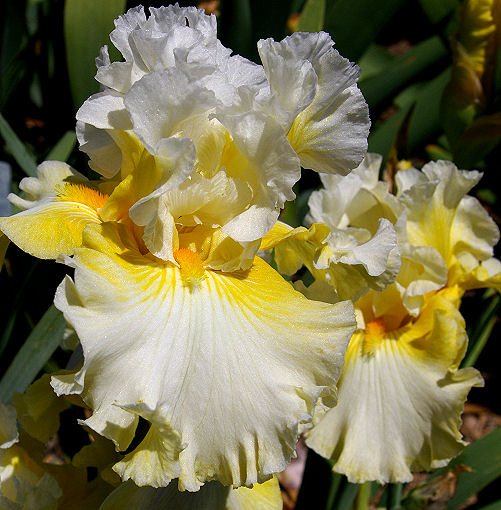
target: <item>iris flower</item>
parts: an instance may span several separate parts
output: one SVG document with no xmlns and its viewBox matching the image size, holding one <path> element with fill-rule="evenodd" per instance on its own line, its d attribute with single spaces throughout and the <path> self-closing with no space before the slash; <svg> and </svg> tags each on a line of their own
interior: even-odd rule
<svg viewBox="0 0 501 510">
<path fill-rule="evenodd" d="M 401 256 L 401 267 L 394 283 L 381 290 L 368 289 L 355 303 L 357 329 L 349 344 L 339 385 L 339 403 L 334 409 L 318 410 L 314 418 L 314 427 L 306 433 L 306 443 L 321 455 L 332 460 L 334 470 L 347 475 L 350 481 L 358 483 L 373 480 L 381 482 L 406 482 L 412 479 L 411 471 L 427 470 L 444 465 L 464 447 L 458 428 L 464 401 L 471 387 L 482 385 L 480 374 L 473 368 L 458 369 L 468 344 L 464 321 L 458 309 L 465 289 L 488 286 L 499 287 L 501 274 L 499 261 L 492 257 L 493 247 L 499 237 L 497 227 L 476 199 L 465 194 L 480 180 L 481 174 L 473 171 L 460 171 L 450 162 L 428 163 L 422 170 L 408 169 L 397 173 L 397 196 L 389 194 L 386 183 L 378 182 L 380 158 L 369 154 L 363 164 L 347 177 L 323 176 L 324 187 L 310 197 L 310 220 L 328 222 L 326 229 L 341 229 L 354 236 L 361 229 L 377 233 L 377 218 L 383 217 L 395 224 Z M 317 279 L 305 292 L 309 297 L 335 302 L 339 295 L 335 279 L 326 278 L 315 266 L 312 257 L 324 250 L 321 242 L 313 243 L 312 228 L 292 235 L 297 245 L 305 235 L 304 263 L 312 268 Z M 287 245 L 291 240 L 290 232 L 281 245 L 277 234 L 273 240 L 281 260 L 287 261 L 291 255 Z M 336 273 L 335 260 L 323 273 Z M 352 198 L 344 204 L 337 199 L 341 196 Z"/>
<path fill-rule="evenodd" d="M 177 477 L 179 490 L 195 491 L 211 479 L 234 487 L 264 482 L 290 462 L 299 431 L 310 421 L 319 397 L 328 407 L 336 403 L 336 386 L 346 345 L 355 327 L 352 304 L 345 301 L 334 305 L 306 299 L 256 255 L 262 237 L 272 228 L 285 201 L 295 198 L 291 188 L 300 176 L 300 165 L 319 171 L 346 174 L 364 157 L 369 123 L 366 103 L 356 85 L 359 70 L 336 52 L 328 34 L 297 33 L 278 43 L 270 39 L 258 43 L 263 67 L 234 55 L 216 39 L 216 19 L 196 9 L 174 6 L 152 10 L 148 18 L 141 8 L 132 9 L 118 19 L 110 39 L 124 56 L 124 62 L 110 62 L 106 48 L 102 49 L 96 77 L 104 90 L 88 99 L 78 112 L 77 130 L 82 149 L 90 156 L 90 166 L 103 177 L 92 182 L 65 164 L 48 161 L 39 167 L 37 177 L 24 179 L 20 186 L 27 197 L 10 199 L 25 211 L 0 221 L 0 229 L 22 249 L 40 258 L 57 258 L 75 269 L 74 279 L 67 277 L 57 289 L 55 303 L 80 338 L 84 358 L 82 367 L 74 373 L 53 376 L 52 384 L 57 394 L 79 394 L 93 414 L 84 424 L 114 442 L 118 451 L 129 449 L 140 418 L 148 421 L 148 433 L 113 467 L 124 481 L 131 479 L 139 486 L 164 487 Z"/>
</svg>

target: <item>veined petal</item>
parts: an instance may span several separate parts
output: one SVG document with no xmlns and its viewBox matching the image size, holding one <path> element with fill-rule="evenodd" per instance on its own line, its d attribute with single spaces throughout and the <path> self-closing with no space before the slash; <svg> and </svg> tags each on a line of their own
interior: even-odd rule
<svg viewBox="0 0 501 510">
<path fill-rule="evenodd" d="M 187 279 L 188 266 L 179 268 L 143 257 L 127 239 L 128 231 L 118 225 L 105 224 L 85 230 L 85 248 L 78 250 L 72 263 L 76 266 L 74 284 L 68 279 L 59 287 L 55 302 L 75 329 L 82 344 L 85 361 L 78 379 L 84 380 L 83 399 L 93 410 L 93 416 L 85 422 L 99 433 L 115 441 L 119 448 L 126 449 L 134 434 L 137 418 L 123 408 L 140 404 L 158 417 L 166 433 L 155 420 L 151 427 L 168 448 L 174 446 L 172 437 L 179 437 L 178 458 L 171 458 L 169 470 L 161 480 L 155 475 L 158 485 L 166 485 L 175 471 L 175 461 L 180 464 L 179 488 L 195 491 L 205 482 L 213 479 L 227 485 L 247 485 L 264 481 L 287 465 L 293 453 L 299 425 L 309 421 L 320 394 L 330 406 L 335 402 L 335 385 L 346 342 L 354 327 L 351 305 L 347 302 L 332 305 L 307 300 L 258 257 L 249 271 L 229 274 L 206 270 L 194 282 Z M 144 455 L 141 466 L 129 464 L 128 476 L 136 480 L 148 473 L 149 459 Z M 142 477 L 141 483 L 152 483 Z M 160 439 L 154 444 L 161 449 Z"/>
<path fill-rule="evenodd" d="M 27 209 L 13 216 L 0 218 L 0 230 L 24 251 L 42 259 L 55 259 L 62 255 L 71 255 L 76 247 L 81 244 L 83 230 L 88 223 L 101 223 L 98 209 L 104 205 L 108 197 L 95 189 L 86 185 L 88 181 L 66 164 L 57 162 L 46 162 L 38 167 L 38 178 L 31 177 L 23 180 L 20 187 L 32 196 L 33 200 L 29 201 L 11 195 L 12 202 L 27 207 Z"/>
<path fill-rule="evenodd" d="M 278 43 L 271 40 L 260 41 L 258 46 L 270 83 L 271 90 L 277 94 L 282 105 L 294 113 L 302 109 L 297 115 L 288 133 L 288 140 L 301 159 L 301 166 L 321 172 L 346 174 L 360 163 L 367 150 L 367 138 L 370 125 L 367 105 L 356 83 L 359 73 L 358 68 L 342 57 L 332 48 L 333 42 L 327 33 L 303 33 L 297 32 Z M 290 85 L 284 88 L 283 83 L 283 76 L 297 69 L 298 65 L 303 70 L 301 79 L 310 90 L 301 94 Z M 313 100 L 310 99 L 311 89 L 315 84 L 310 68 L 305 64 L 297 64 L 302 61 L 310 63 L 318 80 Z"/>
<path fill-rule="evenodd" d="M 346 474 L 351 482 L 360 483 L 371 480 L 381 482 L 406 482 L 412 479 L 411 470 L 427 470 L 445 465 L 451 457 L 457 455 L 464 445 L 458 430 L 463 404 L 471 387 L 482 385 L 482 380 L 478 372 L 472 368 L 456 370 L 465 350 L 467 342 L 463 319 L 457 310 L 457 295 L 453 288 L 437 294 L 430 299 L 419 317 L 396 330 L 388 331 L 384 319 L 375 319 L 365 324 L 364 330 L 358 330 L 350 342 L 340 383 L 338 406 L 320 418 L 307 436 L 307 444 L 320 454 L 335 461 L 333 470 Z"/>
<path fill-rule="evenodd" d="M 481 179 L 481 173 L 474 171 L 460 171 L 450 162 L 440 161 L 426 164 L 422 170 L 422 178 L 413 180 L 417 182 L 409 187 L 400 195 L 400 199 L 405 206 L 407 214 L 406 232 L 408 242 L 413 245 L 434 247 L 440 254 L 446 263 L 449 273 L 449 285 L 472 279 L 472 275 L 467 275 L 462 272 L 464 268 L 458 259 L 468 254 L 476 257 L 477 263 L 472 268 L 492 257 L 494 244 L 499 240 L 499 230 L 494 222 L 476 199 L 465 194 Z"/>
<path fill-rule="evenodd" d="M 251 488 L 242 487 L 235 489 L 223 486 L 216 482 L 205 484 L 198 493 L 181 492 L 172 484 L 165 488 L 138 487 L 131 482 L 127 482 L 119 486 L 104 502 L 99 510 L 113 510 L 119 508 L 125 510 L 156 510 L 160 508 L 164 510 L 215 510 L 282 510 L 282 499 L 278 480 L 274 477 L 268 481 L 261 484 L 256 484 Z"/>
</svg>

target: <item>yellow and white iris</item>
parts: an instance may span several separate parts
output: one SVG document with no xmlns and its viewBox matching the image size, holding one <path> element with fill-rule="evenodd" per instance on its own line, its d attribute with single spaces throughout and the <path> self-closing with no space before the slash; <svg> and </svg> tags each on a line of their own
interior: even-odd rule
<svg viewBox="0 0 501 510">
<path fill-rule="evenodd" d="M 269 40 L 259 43 L 264 68 L 233 55 L 216 38 L 215 19 L 195 9 L 171 6 L 152 10 L 149 19 L 139 7 L 119 18 L 110 37 L 126 60 L 110 64 L 106 49 L 102 52 L 97 75 L 105 90 L 87 100 L 79 111 L 77 128 L 81 147 L 91 157 L 91 166 L 104 177 L 92 183 L 63 163 L 47 162 L 39 167 L 38 176 L 20 183 L 30 199 L 10 198 L 25 211 L 9 218 L 0 218 L 0 230 L 24 250 L 41 258 L 58 258 L 75 268 L 75 278 L 67 278 L 58 288 L 55 303 L 79 336 L 84 356 L 83 366 L 75 373 L 53 376 L 52 385 L 58 394 L 79 394 L 94 413 L 84 423 L 125 451 L 132 442 L 140 416 L 151 424 L 144 440 L 113 467 L 124 481 L 132 479 L 136 484 L 162 488 L 178 477 L 178 489 L 196 491 L 209 480 L 236 487 L 265 482 L 289 463 L 301 427 L 310 422 L 319 398 L 329 407 L 336 403 L 336 384 L 347 342 L 355 327 L 352 303 L 327 304 L 306 299 L 256 255 L 262 237 L 272 228 L 285 201 L 294 198 L 292 186 L 299 178 L 301 165 L 317 170 L 345 173 L 358 164 L 365 151 L 368 123 L 367 107 L 356 85 L 359 70 L 334 51 L 328 34 L 295 34 L 279 43 Z"/>
<path fill-rule="evenodd" d="M 325 189 L 313 192 L 309 201 L 310 211 L 305 221 L 312 224 L 310 228 L 299 227 L 294 229 L 283 223 L 276 223 L 271 231 L 262 239 L 261 248 L 265 250 L 275 248 L 275 260 L 280 271 L 285 274 L 292 275 L 305 265 L 316 280 L 316 293 L 320 291 L 320 281 L 327 284 L 322 292 L 330 303 L 344 299 L 356 300 L 370 289 L 381 290 L 394 280 L 399 271 L 401 262 L 400 250 L 397 241 L 397 232 L 394 227 L 403 210 L 397 199 L 388 193 L 386 184 L 377 181 L 381 157 L 369 154 L 360 165 L 347 176 L 320 174 Z"/>
<path fill-rule="evenodd" d="M 350 481 L 360 483 L 371 480 L 382 482 L 410 481 L 414 470 L 426 470 L 446 464 L 464 446 L 458 428 L 464 401 L 471 387 L 483 384 L 480 376 L 475 369 L 458 369 L 467 345 L 464 321 L 458 310 L 462 295 L 467 288 L 499 285 L 499 262 L 492 258 L 492 247 L 498 240 L 497 228 L 474 197 L 464 196 L 480 178 L 479 172 L 464 172 L 447 162 L 428 163 L 421 171 L 410 169 L 397 173 L 398 196 L 389 195 L 385 184 L 377 182 L 379 162 L 370 154 L 365 162 L 347 178 L 323 177 L 324 189 L 312 195 L 310 202 L 310 221 L 327 221 L 331 227 L 345 229 L 349 234 L 362 228 L 374 233 L 377 217 L 383 217 L 395 224 L 402 260 L 396 281 L 381 292 L 371 289 L 356 301 L 357 329 L 349 344 L 339 385 L 339 403 L 335 408 L 315 414 L 314 426 L 306 435 L 307 445 L 334 462 L 333 469 L 348 476 Z M 301 234 L 310 246 L 292 254 L 286 228 L 282 235 L 286 239 L 282 248 L 277 234 L 273 240 L 285 264 L 299 254 L 317 279 L 305 292 L 309 297 L 331 302 L 336 301 L 336 282 L 314 266 L 311 255 L 322 251 L 321 242 L 312 243 L 312 231 L 321 229 L 315 224 L 309 232 L 297 230 L 294 243 L 301 245 Z M 350 195 L 350 200 L 344 203 L 338 198 Z"/>
</svg>

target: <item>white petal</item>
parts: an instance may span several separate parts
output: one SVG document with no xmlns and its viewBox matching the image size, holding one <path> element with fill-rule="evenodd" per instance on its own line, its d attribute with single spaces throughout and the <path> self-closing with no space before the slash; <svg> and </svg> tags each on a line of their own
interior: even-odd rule
<svg viewBox="0 0 501 510">
<path fill-rule="evenodd" d="M 254 227 L 243 218 L 234 220 L 235 224 L 231 236 L 238 241 L 250 241 L 255 240 L 263 236 L 263 231 L 269 230 L 271 222 L 278 217 L 279 209 L 283 207 L 286 201 L 296 198 L 292 188 L 300 177 L 300 168 L 298 159 L 284 135 L 279 125 L 271 118 L 261 113 L 251 112 L 235 115 L 228 113 L 219 113 L 217 117 L 228 130 L 238 148 L 248 162 L 247 168 L 227 166 L 226 171 L 230 176 L 234 175 L 250 182 L 255 192 L 256 202 L 253 213 L 248 214 L 264 216 L 266 223 L 255 224 L 255 231 L 250 230 Z"/>
<path fill-rule="evenodd" d="M 348 254 L 344 255 L 340 258 L 340 262 L 352 265 L 358 264 L 362 264 L 370 276 L 380 276 L 388 267 L 388 259 L 390 252 L 396 248 L 397 242 L 395 230 L 392 224 L 388 220 L 381 218 L 378 224 L 378 229 L 375 235 L 367 242 L 354 247 Z M 395 277 L 398 272 L 400 265 L 393 269 Z"/>
<path fill-rule="evenodd" d="M 123 97 L 106 91 L 95 94 L 89 97 L 80 108 L 77 113 L 76 117 L 78 121 L 89 124 L 99 129 L 109 129 L 128 130 L 132 129 L 132 124 L 128 113 L 125 107 Z"/>
<path fill-rule="evenodd" d="M 173 136 L 182 129 L 182 124 L 192 118 L 209 112 L 216 104 L 216 99 L 213 92 L 201 86 L 198 81 L 188 78 L 183 72 L 173 69 L 167 69 L 149 74 L 134 84 L 126 95 L 124 100 L 133 122 L 134 131 L 152 154 L 156 153 L 157 144 L 161 139 Z"/>
<path fill-rule="evenodd" d="M 352 306 L 347 302 L 330 305 L 306 300 L 258 258 L 250 271 L 232 274 L 206 271 L 205 278 L 193 287 L 186 286 L 178 268 L 149 260 L 131 247 L 126 249 L 121 236 L 127 236 L 125 228 L 118 231 L 109 224 L 101 226 L 107 240 L 94 229 L 86 230 L 87 247 L 76 254 L 75 286 L 69 282 L 60 286 L 55 301 L 79 335 L 86 360 L 78 378 L 85 374 L 83 398 L 94 410 L 87 424 L 125 449 L 132 439 L 137 421 L 132 414 L 117 406 L 141 405 L 162 416 L 171 436 L 176 431 L 184 448 L 178 458 L 181 467 L 180 488 L 195 490 L 207 480 L 216 479 L 225 484 L 246 485 L 265 480 L 285 467 L 293 454 L 299 424 L 310 420 L 313 408 L 320 394 L 330 406 L 335 402 L 333 388 L 340 368 L 345 342 L 353 330 Z M 136 479 L 148 472 L 147 458 L 143 456 L 144 466 L 128 475 Z M 174 472 L 155 474 L 156 483 L 166 485 Z M 154 421 L 152 425 L 170 449 L 173 444 Z"/>
<path fill-rule="evenodd" d="M 310 61 L 319 80 L 315 96 L 311 104 L 297 116 L 288 134 L 291 144 L 300 157 L 302 166 L 321 172 L 346 174 L 360 163 L 367 150 L 367 138 L 370 124 L 368 114 L 368 108 L 362 95 L 356 84 L 359 74 L 358 68 L 342 57 L 332 47 L 333 43 L 329 35 L 323 32 L 313 34 L 297 32 L 274 45 L 276 52 L 282 54 L 288 62 L 299 59 Z"/>
</svg>

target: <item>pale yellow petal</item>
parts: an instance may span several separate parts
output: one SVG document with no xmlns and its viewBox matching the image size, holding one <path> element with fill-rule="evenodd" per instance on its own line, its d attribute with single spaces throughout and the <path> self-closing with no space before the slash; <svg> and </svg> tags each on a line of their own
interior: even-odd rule
<svg viewBox="0 0 501 510">
<path fill-rule="evenodd" d="M 78 384 L 83 384 L 82 397 L 93 410 L 93 416 L 85 422 L 99 433 L 115 441 L 121 450 L 127 448 L 135 432 L 137 417 L 129 411 L 137 408 L 151 423 L 151 435 L 147 442 L 154 451 L 148 459 L 145 445 L 132 452 L 119 470 L 139 482 L 163 484 L 176 473 L 176 461 L 181 467 L 179 487 L 196 491 L 205 481 L 216 479 L 225 484 L 246 485 L 266 480 L 271 474 L 284 468 L 292 457 L 300 423 L 309 422 L 319 395 L 331 406 L 335 401 L 335 384 L 340 368 L 344 346 L 354 327 L 351 304 L 345 302 L 331 305 L 308 300 L 298 293 L 261 259 L 256 258 L 250 270 L 230 273 L 201 269 L 196 278 L 188 279 L 188 267 L 181 261 L 181 268 L 144 257 L 134 246 L 126 229 L 109 224 L 86 229 L 86 247 L 79 249 L 75 257 L 75 284 L 68 280 L 59 287 L 56 303 L 76 330 L 82 343 L 85 362 L 70 391 L 77 391 Z M 162 464 L 162 440 L 172 453 L 161 474 L 149 471 Z"/>
<path fill-rule="evenodd" d="M 0 401 L 0 449 L 5 449 L 9 448 L 18 441 L 19 438 L 16 421 L 16 411 L 12 406 L 4 404 Z"/>
<path fill-rule="evenodd" d="M 322 455 L 333 460 L 333 469 L 348 476 L 351 482 L 360 483 L 374 479 L 381 483 L 411 481 L 413 471 L 429 470 L 444 465 L 464 447 L 458 428 L 464 401 L 471 387 L 482 385 L 482 379 L 475 369 L 457 369 L 466 347 L 465 323 L 457 310 L 458 295 L 456 290 L 451 289 L 431 297 L 419 317 L 394 330 L 388 330 L 385 316 L 366 322 L 364 330 L 357 331 L 350 342 L 340 383 L 338 405 L 319 419 L 307 437 L 307 444 Z"/>
<path fill-rule="evenodd" d="M 59 415 L 66 407 L 66 403 L 62 398 L 58 398 L 50 385 L 50 376 L 45 373 L 42 377 L 30 385 L 24 394 L 16 394 L 14 397 L 14 403 L 17 410 L 19 423 L 23 430 L 43 443 L 46 443 L 52 435 L 56 433 L 59 427 Z"/>
</svg>

